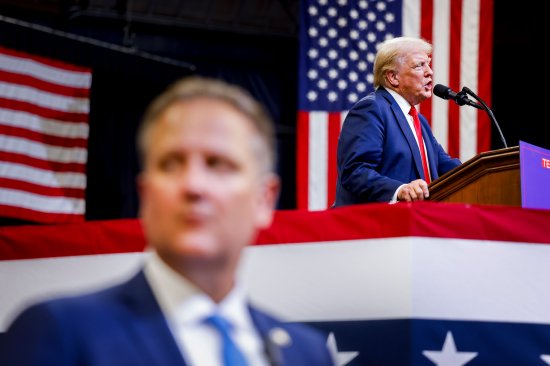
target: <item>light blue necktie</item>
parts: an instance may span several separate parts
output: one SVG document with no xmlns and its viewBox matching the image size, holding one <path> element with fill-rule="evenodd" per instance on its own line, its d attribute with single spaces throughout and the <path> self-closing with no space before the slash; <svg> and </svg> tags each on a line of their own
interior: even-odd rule
<svg viewBox="0 0 550 366">
<path fill-rule="evenodd" d="M 230 335 L 230 332 L 232 328 L 232 324 L 222 317 L 216 314 L 212 315 L 205 319 L 206 323 L 214 327 L 220 333 L 222 341 L 222 352 L 223 364 L 226 366 L 246 366 L 247 364 L 246 360 L 244 356 L 232 339 Z"/>
</svg>

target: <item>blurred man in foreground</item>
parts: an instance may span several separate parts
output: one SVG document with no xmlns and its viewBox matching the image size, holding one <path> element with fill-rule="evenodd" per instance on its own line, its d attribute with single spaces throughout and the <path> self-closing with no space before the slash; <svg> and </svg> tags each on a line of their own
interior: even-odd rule
<svg viewBox="0 0 550 366">
<path fill-rule="evenodd" d="M 15 320 L 8 332 L 7 365 L 13 365 L 227 365 L 333 365 L 323 337 L 315 331 L 302 325 L 281 322 L 250 305 L 242 288 L 236 281 L 236 272 L 242 250 L 255 239 L 258 230 L 270 226 L 279 189 L 279 179 L 274 172 L 275 148 L 273 125 L 262 107 L 240 88 L 209 79 L 191 78 L 177 83 L 153 102 L 146 113 L 139 135 L 139 145 L 144 167 L 138 182 L 141 201 L 140 214 L 146 238 L 152 252 L 143 269 L 127 282 L 100 292 L 82 296 L 54 300 L 31 307 Z"/>
</svg>

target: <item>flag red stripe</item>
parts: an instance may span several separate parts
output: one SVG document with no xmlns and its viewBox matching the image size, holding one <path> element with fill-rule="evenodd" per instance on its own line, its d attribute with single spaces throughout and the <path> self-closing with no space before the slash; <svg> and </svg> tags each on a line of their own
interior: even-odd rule
<svg viewBox="0 0 550 366">
<path fill-rule="evenodd" d="M 453 90 L 461 90 L 460 79 L 460 62 L 456 62 L 461 60 L 461 51 L 462 5 L 462 0 L 451 1 L 450 16 L 450 38 L 449 43 L 450 47 L 449 52 L 449 87 Z M 456 157 L 460 157 L 460 133 L 459 106 L 455 103 L 449 103 L 448 116 L 448 132 L 447 151 L 449 155 Z"/>
<path fill-rule="evenodd" d="M 531 243 L 550 243 L 550 238 L 543 228 L 550 219 L 550 211 L 522 209 L 518 207 L 482 205 L 448 204 L 428 202 L 389 204 L 381 203 L 356 205 L 321 211 L 290 210 L 276 211 L 273 226 L 260 232 L 254 244 L 271 245 L 365 239 L 407 237 L 421 237 L 475 239 L 497 241 Z M 113 220 L 84 222 L 77 225 L 49 225 L 26 227 L 0 227 L 0 259 L 5 260 L 116 253 L 125 252 L 139 252 L 146 248 L 140 221 L 136 219 Z M 5 208 L 0 205 L 0 212 Z"/>
<path fill-rule="evenodd" d="M 421 7 L 420 11 L 421 15 L 421 25 L 420 34 L 422 38 L 431 43 L 433 42 L 433 21 L 432 23 L 434 13 L 433 4 L 433 0 L 421 0 Z"/>
<path fill-rule="evenodd" d="M 0 123 L 0 133 L 5 135 L 14 137 L 18 137 L 45 144 L 58 147 L 62 147 L 77 148 L 75 147 L 86 148 L 87 146 L 87 140 L 80 138 L 73 138 L 63 137 L 48 135 L 44 133 L 34 131 L 23 128 L 1 125 Z"/>
<path fill-rule="evenodd" d="M 337 149 L 338 139 L 341 128 L 341 113 L 337 112 L 330 112 L 328 118 L 328 141 L 327 162 L 328 166 L 327 173 L 327 206 L 331 207 L 335 200 L 336 194 L 337 172 Z"/>
<path fill-rule="evenodd" d="M 14 84 L 29 86 L 39 90 L 61 95 L 80 98 L 89 98 L 89 88 L 78 88 L 60 85 L 41 80 L 29 75 L 14 73 L 0 70 L 0 80 Z"/>
<path fill-rule="evenodd" d="M 421 22 L 420 37 L 433 44 L 433 19 L 434 13 L 433 4 L 433 0 L 421 0 L 421 7 L 420 11 L 421 15 Z M 433 99 L 429 98 L 423 102 L 420 107 L 420 111 L 422 115 L 426 117 L 431 127 L 432 124 L 432 100 Z"/>
<path fill-rule="evenodd" d="M 70 188 L 48 187 L 35 184 L 19 180 L 4 178 L 0 178 L 0 187 L 7 189 L 12 189 L 17 190 L 24 191 L 35 194 L 44 196 L 59 197 L 67 197 L 71 198 L 84 199 L 85 195 L 85 189 Z"/>
<path fill-rule="evenodd" d="M 493 10 L 494 5 L 493 0 L 481 0 L 480 7 L 480 32 L 479 36 L 478 87 L 478 91 L 480 98 L 490 105 L 492 97 L 491 90 L 492 60 L 493 56 L 492 52 L 494 19 Z M 477 139 L 478 153 L 490 150 L 491 146 L 491 123 L 485 111 L 478 110 L 478 132 Z"/>
<path fill-rule="evenodd" d="M 66 163 L 50 161 L 46 161 L 41 159 L 34 158 L 27 155 L 2 151 L 0 151 L 0 161 L 13 163 L 25 165 L 40 169 L 63 173 L 63 172 L 86 173 L 86 165 L 81 163 Z"/>
<path fill-rule="evenodd" d="M 0 260 L 9 260 L 87 255 L 140 252 L 147 248 L 140 221 L 136 219 L 120 219 L 118 220 L 99 220 L 61 225 L 44 225 L 0 227 Z"/>
<path fill-rule="evenodd" d="M 308 209 L 309 172 L 309 114 L 303 111 L 298 111 L 297 130 L 297 159 L 296 163 L 297 167 L 297 183 L 296 192 L 297 208 L 302 209 Z"/>
<path fill-rule="evenodd" d="M 40 63 L 48 65 L 59 69 L 63 69 L 69 71 L 85 73 L 89 73 L 92 71 L 90 68 L 69 64 L 62 62 L 32 54 L 27 53 L 6 48 L 0 46 L 0 53 L 26 59 L 31 59 Z"/>
<path fill-rule="evenodd" d="M 46 213 L 20 207 L 7 206 L 0 204 L 0 212 L 2 212 L 4 217 L 10 217 L 29 221 L 45 223 L 46 224 L 75 223 L 79 223 L 84 222 L 84 215 L 78 214 Z M 33 249 L 32 257 L 36 257 L 36 254 Z"/>
<path fill-rule="evenodd" d="M 391 205 L 384 203 L 374 203 L 341 207 L 330 210 L 308 212 L 297 210 L 276 212 L 273 224 L 270 228 L 261 232 L 255 244 L 293 243 L 320 241 L 351 240 L 365 238 L 375 238 L 408 236 L 496 240 L 550 243 L 550 238 L 544 230 L 539 230 L 537 226 L 550 219 L 550 211 L 522 209 L 518 207 L 506 206 L 476 206 L 465 204 L 449 204 L 429 202 L 416 202 Z"/>
<path fill-rule="evenodd" d="M 27 102 L 14 100 L 0 97 L 0 108 L 4 108 L 12 110 L 27 112 L 33 114 L 49 119 L 52 119 L 65 122 L 78 122 L 76 123 L 88 122 L 88 113 L 68 112 L 43 107 Z"/>
</svg>

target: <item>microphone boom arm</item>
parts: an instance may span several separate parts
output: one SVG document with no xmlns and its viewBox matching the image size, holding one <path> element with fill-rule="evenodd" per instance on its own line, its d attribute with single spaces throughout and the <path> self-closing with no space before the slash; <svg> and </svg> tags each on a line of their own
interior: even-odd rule
<svg viewBox="0 0 550 366">
<path fill-rule="evenodd" d="M 481 105 L 470 100 L 466 94 L 467 93 L 463 90 L 457 93 L 455 98 L 453 98 L 456 104 L 460 106 L 467 105 L 474 107 L 481 110 L 485 110 L 485 108 Z"/>
<path fill-rule="evenodd" d="M 466 86 L 465 85 L 460 93 L 464 92 L 470 95 L 474 98 L 482 105 L 484 110 L 488 113 L 489 117 L 496 127 L 499 133 L 502 142 L 505 148 L 509 147 L 508 146 L 500 128 L 499 124 L 498 124 L 494 115 L 490 108 L 487 106 L 485 102 Z"/>
</svg>

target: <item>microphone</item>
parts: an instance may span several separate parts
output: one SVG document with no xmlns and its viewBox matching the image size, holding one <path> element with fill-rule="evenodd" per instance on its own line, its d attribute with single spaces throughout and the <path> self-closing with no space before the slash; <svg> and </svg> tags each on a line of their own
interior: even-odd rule
<svg viewBox="0 0 550 366">
<path fill-rule="evenodd" d="M 467 105 L 483 110 L 484 108 L 480 105 L 473 101 L 469 99 L 465 92 L 459 92 L 457 93 L 448 87 L 441 84 L 436 84 L 433 90 L 434 94 L 439 97 L 443 99 L 449 100 L 450 99 L 454 100 L 456 104 L 460 106 Z"/>
</svg>

